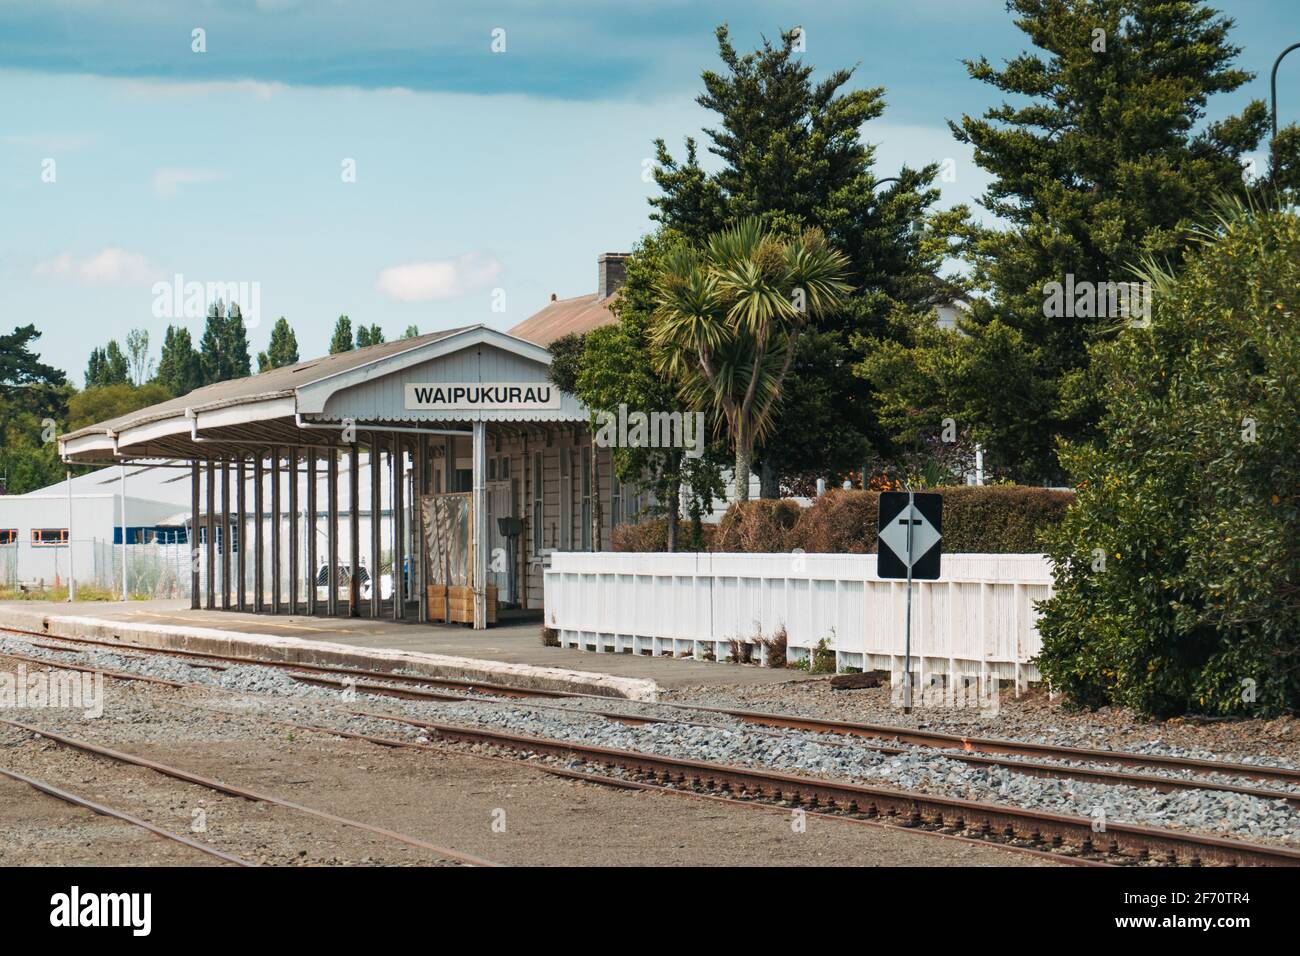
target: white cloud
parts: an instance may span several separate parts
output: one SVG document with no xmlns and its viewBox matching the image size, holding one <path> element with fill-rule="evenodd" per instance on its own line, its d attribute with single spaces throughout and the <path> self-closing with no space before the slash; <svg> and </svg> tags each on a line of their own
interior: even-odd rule
<svg viewBox="0 0 1300 956">
<path fill-rule="evenodd" d="M 468 253 L 455 259 L 436 260 L 409 263 L 383 269 L 376 283 L 377 289 L 395 300 L 409 302 L 454 299 L 487 286 L 498 279 L 504 271 L 502 264 L 494 257 L 478 253 Z"/>
<path fill-rule="evenodd" d="M 153 179 L 153 185 L 156 195 L 163 198 L 171 198 L 177 195 L 180 186 L 206 183 L 228 179 L 230 174 L 216 170 L 195 168 L 174 168 L 164 167 L 156 170 Z"/>
<path fill-rule="evenodd" d="M 39 149 L 49 152 L 60 152 L 76 150 L 86 147 L 94 141 L 93 137 L 86 135 L 47 133 L 37 133 L 33 134 L 15 134 L 3 136 L 3 141 L 8 144 Z"/>
<path fill-rule="evenodd" d="M 145 255 L 116 247 L 108 247 L 86 258 L 78 259 L 66 252 L 39 263 L 34 267 L 33 274 L 36 278 L 59 281 L 70 281 L 88 285 L 131 285 L 151 282 L 162 273 Z"/>
<path fill-rule="evenodd" d="M 146 79 L 123 80 L 121 86 L 128 95 L 143 97 L 170 97 L 204 95 L 216 93 L 246 94 L 257 100 L 267 101 L 290 88 L 287 84 L 277 81 L 261 81 L 248 79 L 230 80 L 216 80 L 182 81 Z"/>
</svg>

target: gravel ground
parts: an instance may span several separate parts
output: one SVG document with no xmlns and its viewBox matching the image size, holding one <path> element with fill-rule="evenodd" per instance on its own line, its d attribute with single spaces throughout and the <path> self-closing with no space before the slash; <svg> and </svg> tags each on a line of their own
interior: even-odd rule
<svg viewBox="0 0 1300 956">
<path fill-rule="evenodd" d="M 977 709 L 943 708 L 917 708 L 908 716 L 890 702 L 888 686 L 850 691 L 832 691 L 827 680 L 805 680 L 773 684 L 724 687 L 711 686 L 675 688 L 661 695 L 664 700 L 701 705 L 731 707 L 968 734 L 1054 744 L 1300 768 L 1300 718 L 1284 717 L 1271 720 L 1201 721 L 1191 719 L 1147 720 L 1123 708 L 1109 707 L 1090 712 L 1073 713 L 1038 689 L 1016 698 L 1006 689 L 1000 693 L 998 714 L 983 714 Z"/>
<path fill-rule="evenodd" d="M 806 827 L 796 829 L 787 810 L 759 811 L 670 795 L 621 791 L 552 778 L 523 762 L 488 762 L 451 747 L 449 754 L 399 750 L 289 728 L 279 721 L 307 721 L 389 736 L 403 733 L 390 721 L 348 718 L 336 692 L 251 697 L 222 690 L 172 689 L 139 683 L 109 682 L 104 718 L 86 719 L 67 711 L 31 710 L 3 714 L 290 799 L 503 863 L 573 865 L 1049 865 L 1047 861 L 998 849 L 846 820 L 806 819 Z M 438 862 L 431 853 L 271 806 L 239 800 L 0 727 L 0 763 L 184 833 L 195 807 L 206 809 L 208 830 L 196 837 L 252 861 L 279 865 L 422 864 Z M 203 863 L 210 858 L 120 829 L 107 833 L 97 818 L 17 786 L 0 786 L 0 864 L 102 863 Z M 240 668 L 232 682 L 247 683 L 260 668 Z"/>
<path fill-rule="evenodd" d="M 998 802 L 1117 822 L 1146 824 L 1293 845 L 1300 844 L 1300 813 L 1284 802 L 1209 790 L 1184 790 L 1165 794 L 1153 790 L 1026 776 L 1005 768 L 977 767 L 920 747 L 888 756 L 850 738 L 793 731 L 761 732 L 735 725 L 699 726 L 674 722 L 633 727 L 583 714 L 536 708 L 520 703 L 425 703 L 370 696 L 358 691 L 353 705 L 416 717 L 697 760 L 767 767 L 784 771 Z M 4 638 L 0 647 L 54 660 L 75 659 L 111 669 L 130 670 L 165 678 L 208 684 L 267 697 L 241 703 L 252 710 L 273 706 L 283 719 L 320 724 L 326 712 L 319 704 L 344 701 L 341 692 L 298 683 L 281 670 L 239 664 L 223 671 L 192 667 L 181 660 L 156 656 L 129 659 L 119 654 L 91 651 L 75 656 L 42 651 Z M 996 729 L 981 727 L 980 733 L 1026 738 L 1093 746 L 1113 745 L 1087 729 L 1052 734 L 1031 718 L 1012 713 Z M 129 733 L 144 740 L 168 732 L 143 714 L 115 713 L 114 717 L 127 720 Z M 331 726 L 363 727 L 362 732 L 394 736 L 392 723 L 355 720 Z M 842 712 L 826 716 L 899 723 L 896 713 L 859 712 L 850 715 Z M 691 702 L 756 707 L 755 699 L 724 699 L 715 691 L 711 700 L 690 695 Z M 769 710 L 773 695 L 784 689 L 805 698 L 802 683 L 763 688 Z M 912 715 L 920 725 L 937 726 L 929 713 Z M 1147 741 L 1160 752 L 1170 752 L 1168 743 Z M 215 721 L 213 732 L 219 732 L 220 715 L 195 718 Z M 345 720 L 336 708 L 332 708 L 332 720 Z M 124 685 L 109 681 L 110 693 Z M 790 707 L 790 711 L 809 712 L 811 708 Z M 833 698 L 838 707 L 854 706 Z"/>
</svg>

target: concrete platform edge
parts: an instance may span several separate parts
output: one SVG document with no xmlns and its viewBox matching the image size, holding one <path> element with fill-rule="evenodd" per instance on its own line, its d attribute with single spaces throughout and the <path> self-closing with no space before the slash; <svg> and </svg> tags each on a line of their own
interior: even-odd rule
<svg viewBox="0 0 1300 956">
<path fill-rule="evenodd" d="M 401 671 L 435 677 L 485 681 L 532 689 L 568 691 L 652 702 L 657 698 L 658 685 L 653 679 L 620 677 L 609 674 L 390 649 L 364 648 L 331 642 L 209 628 L 126 622 L 76 615 L 61 615 L 40 609 L 25 610 L 5 607 L 4 623 L 57 636 L 81 637 L 153 647 L 308 664 L 342 666 L 384 671 Z"/>
</svg>

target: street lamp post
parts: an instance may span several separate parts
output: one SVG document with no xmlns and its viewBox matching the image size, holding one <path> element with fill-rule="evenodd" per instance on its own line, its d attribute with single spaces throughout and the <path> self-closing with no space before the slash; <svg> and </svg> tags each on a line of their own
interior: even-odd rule
<svg viewBox="0 0 1300 956">
<path fill-rule="evenodd" d="M 1277 57 L 1273 65 L 1271 75 L 1272 132 L 1275 140 L 1278 133 L 1277 94 L 1276 79 L 1279 66 L 1284 57 L 1289 53 L 1300 48 L 1300 41 L 1284 49 Z"/>
</svg>

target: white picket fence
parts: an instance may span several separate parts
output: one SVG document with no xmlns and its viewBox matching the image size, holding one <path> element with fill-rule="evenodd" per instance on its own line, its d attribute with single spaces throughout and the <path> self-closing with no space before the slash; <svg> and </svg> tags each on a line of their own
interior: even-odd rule
<svg viewBox="0 0 1300 956">
<path fill-rule="evenodd" d="M 545 620 L 564 646 L 607 652 L 724 660 L 733 655 L 732 640 L 754 645 L 754 659 L 766 656 L 759 639 L 786 628 L 789 660 L 807 658 L 821 643 L 835 654 L 837 671 L 849 667 L 903 671 L 906 582 L 878 580 L 875 555 L 687 553 L 555 553 L 545 574 Z M 1044 555 L 950 554 L 942 557 L 942 580 L 913 582 L 912 665 L 920 687 L 930 675 L 995 677 L 1014 680 L 1018 689 L 1040 677 L 1031 661 L 1040 650 L 1035 603 L 1051 594 L 1051 564 Z"/>
</svg>

